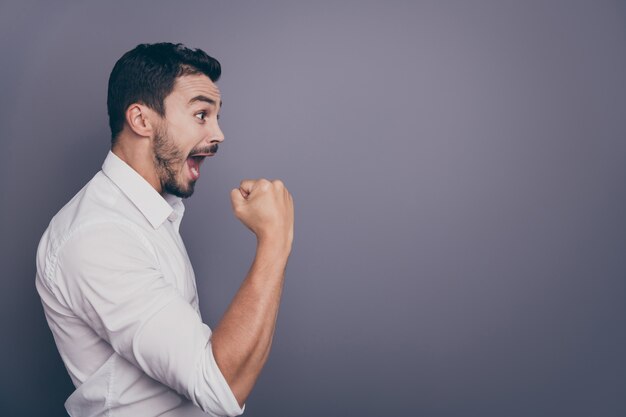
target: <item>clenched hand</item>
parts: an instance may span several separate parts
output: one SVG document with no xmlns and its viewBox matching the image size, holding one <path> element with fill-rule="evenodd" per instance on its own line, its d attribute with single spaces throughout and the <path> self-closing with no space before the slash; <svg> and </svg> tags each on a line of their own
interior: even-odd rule
<svg viewBox="0 0 626 417">
<path fill-rule="evenodd" d="M 231 191 L 231 200 L 234 213 L 237 218 L 255 234 L 259 242 L 270 242 L 281 245 L 285 245 L 290 248 L 293 240 L 294 213 L 293 198 L 281 180 L 270 181 L 262 178 L 257 180 L 249 179 L 241 181 L 240 186 Z"/>
</svg>

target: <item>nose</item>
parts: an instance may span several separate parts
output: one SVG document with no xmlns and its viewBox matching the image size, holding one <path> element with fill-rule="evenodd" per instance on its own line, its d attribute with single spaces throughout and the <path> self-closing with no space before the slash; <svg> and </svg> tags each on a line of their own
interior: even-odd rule
<svg viewBox="0 0 626 417">
<path fill-rule="evenodd" d="M 212 135 L 210 139 L 210 144 L 220 143 L 224 141 L 224 135 L 222 131 L 219 126 L 216 126 L 216 129 L 212 131 Z"/>
</svg>

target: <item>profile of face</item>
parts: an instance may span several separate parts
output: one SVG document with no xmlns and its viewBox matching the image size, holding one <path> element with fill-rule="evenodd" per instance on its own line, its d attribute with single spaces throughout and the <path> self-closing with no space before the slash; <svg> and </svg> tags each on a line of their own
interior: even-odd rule
<svg viewBox="0 0 626 417">
<path fill-rule="evenodd" d="M 200 175 L 200 167 L 206 157 L 212 156 L 217 152 L 219 143 L 223 141 L 224 137 L 218 123 L 218 117 L 221 106 L 221 97 L 218 87 L 205 74 L 192 74 L 177 78 L 173 90 L 164 100 L 165 114 L 155 131 L 153 139 L 153 154 L 155 170 L 161 184 L 162 191 L 187 199 L 193 194 L 195 184 Z"/>
</svg>

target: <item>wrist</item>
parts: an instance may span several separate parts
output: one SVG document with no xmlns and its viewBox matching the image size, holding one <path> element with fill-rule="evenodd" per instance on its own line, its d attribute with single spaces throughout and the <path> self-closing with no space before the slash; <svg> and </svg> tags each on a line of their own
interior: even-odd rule
<svg viewBox="0 0 626 417">
<path fill-rule="evenodd" d="M 281 257 L 288 257 L 291 251 L 291 241 L 287 239 L 279 239 L 279 238 L 263 236 L 264 237 L 257 237 L 257 253 L 261 252 L 265 254 Z"/>
</svg>

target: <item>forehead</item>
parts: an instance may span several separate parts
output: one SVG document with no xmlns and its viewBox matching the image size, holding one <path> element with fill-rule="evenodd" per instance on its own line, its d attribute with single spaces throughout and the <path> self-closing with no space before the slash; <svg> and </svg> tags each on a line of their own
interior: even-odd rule
<svg viewBox="0 0 626 417">
<path fill-rule="evenodd" d="M 194 74 L 192 75 L 186 75 L 176 78 L 173 90 L 165 99 L 166 103 L 174 105 L 177 107 L 187 108 L 199 102 L 208 103 L 202 99 L 198 100 L 198 97 L 207 98 L 215 103 L 216 106 L 221 105 L 221 95 L 218 88 L 209 77 L 203 74 Z"/>
</svg>

